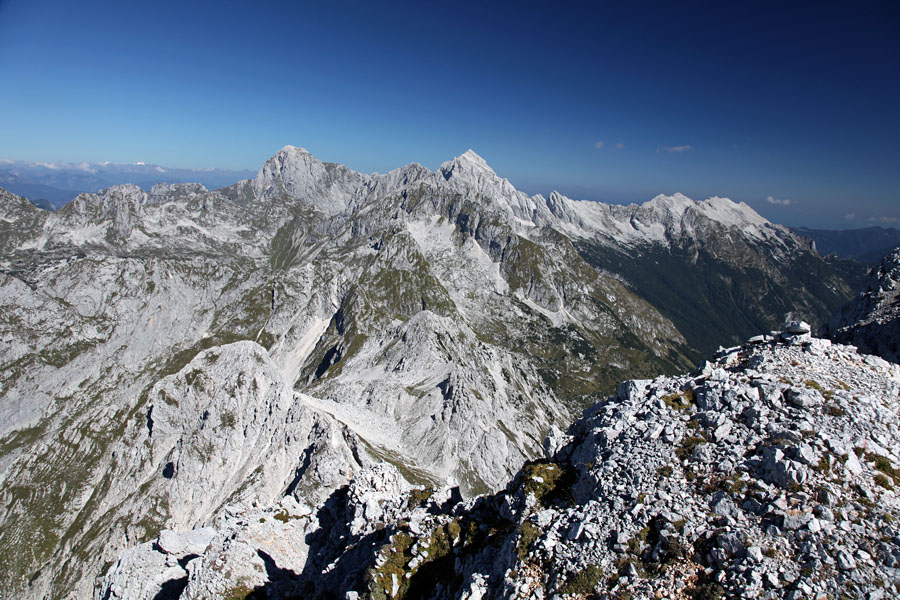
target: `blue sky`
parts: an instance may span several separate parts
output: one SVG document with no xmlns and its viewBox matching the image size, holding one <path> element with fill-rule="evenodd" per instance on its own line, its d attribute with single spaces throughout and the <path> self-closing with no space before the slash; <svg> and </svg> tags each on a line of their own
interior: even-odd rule
<svg viewBox="0 0 900 600">
<path fill-rule="evenodd" d="M 637 203 L 660 193 L 682 192 L 696 198 L 719 194 L 748 203 L 770 219 L 790 225 L 854 227 L 877 224 L 898 226 L 900 209 L 900 2 L 815 3 L 519 2 L 506 5 L 348 2 L 156 2 L 150 3 L 29 0 L 0 0 L 0 157 L 20 160 L 146 162 L 175 167 L 257 168 L 284 144 L 304 146 L 320 158 L 366 172 L 384 171 L 415 161 L 433 167 L 471 147 L 518 187 L 533 194 L 557 189 L 571 197 Z"/>
</svg>

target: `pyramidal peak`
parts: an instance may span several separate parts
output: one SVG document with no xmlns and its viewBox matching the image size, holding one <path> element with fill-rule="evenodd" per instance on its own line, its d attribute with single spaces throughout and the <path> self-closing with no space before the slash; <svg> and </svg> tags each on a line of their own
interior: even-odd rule
<svg viewBox="0 0 900 600">
<path fill-rule="evenodd" d="M 443 163 L 440 167 L 440 171 L 444 176 L 447 179 L 458 173 L 487 173 L 493 175 L 497 175 L 483 158 L 472 150 L 470 149 L 461 155 Z"/>
<path fill-rule="evenodd" d="M 144 192 L 138 185 L 131 183 L 124 184 L 119 184 L 113 185 L 100 191 L 97 195 L 111 195 L 115 194 L 122 195 L 140 194 Z"/>
<path fill-rule="evenodd" d="M 458 160 L 466 162 L 475 164 L 486 169 L 490 169 L 490 168 L 486 161 L 472 149 L 468 149 L 468 150 L 458 157 Z"/>
</svg>

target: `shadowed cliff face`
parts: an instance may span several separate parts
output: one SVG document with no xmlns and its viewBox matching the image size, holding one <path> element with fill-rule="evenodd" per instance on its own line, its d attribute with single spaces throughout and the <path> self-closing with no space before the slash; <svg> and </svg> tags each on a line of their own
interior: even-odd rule
<svg viewBox="0 0 900 600">
<path fill-rule="evenodd" d="M 565 427 L 584 407 L 611 392 L 618 380 L 684 371 L 699 354 L 690 337 L 641 295 L 641 287 L 593 260 L 583 244 L 613 248 L 614 232 L 622 234 L 622 252 L 633 258 L 638 239 L 688 240 L 704 218 L 737 248 L 752 247 L 764 265 L 766 243 L 777 261 L 814 260 L 791 246 L 791 239 L 740 204 L 659 198 L 641 208 L 612 207 L 519 193 L 471 151 L 433 171 L 414 164 L 383 175 L 362 175 L 289 146 L 266 163 L 256 178 L 213 193 L 196 184 L 159 185 L 149 192 L 127 185 L 81 196 L 55 213 L 42 212 L 15 195 L 0 193 L 0 373 L 0 524 L 1 584 L 24 597 L 90 597 L 94 578 L 124 549 L 155 537 L 161 529 L 194 527 L 213 522 L 237 505 L 278 503 L 285 496 L 314 505 L 372 463 L 390 463 L 412 484 L 458 485 L 466 496 L 498 490 L 529 459 L 539 455 L 542 437 L 553 426 Z M 764 289 L 782 289 L 782 280 L 763 269 L 758 279 Z M 741 304 L 712 304 L 703 311 L 728 311 Z M 726 258 L 718 250 L 701 269 Z M 800 298 L 815 293 L 798 282 Z M 779 295 L 773 314 L 788 301 Z M 754 242 L 740 242 L 745 229 Z M 17 552 L 27 542 L 34 552 Z"/>
<path fill-rule="evenodd" d="M 885 255 L 878 267 L 871 269 L 866 287 L 859 296 L 844 306 L 823 329 L 823 333 L 835 341 L 855 345 L 862 352 L 878 355 L 895 363 L 900 362 L 900 247 Z"/>
</svg>

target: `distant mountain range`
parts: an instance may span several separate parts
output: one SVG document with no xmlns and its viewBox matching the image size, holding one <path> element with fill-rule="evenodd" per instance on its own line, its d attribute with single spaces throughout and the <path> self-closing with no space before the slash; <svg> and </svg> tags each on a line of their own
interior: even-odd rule
<svg viewBox="0 0 900 600">
<path fill-rule="evenodd" d="M 174 183 L 197 182 L 210 189 L 221 188 L 255 175 L 255 171 L 220 169 L 190 169 L 170 168 L 152 164 L 78 163 L 50 163 L 0 160 L 0 187 L 14 193 L 28 198 L 37 206 L 51 210 L 56 210 L 75 198 L 79 193 L 99 191 L 115 185 L 131 183 L 148 190 L 157 183 Z"/>
<path fill-rule="evenodd" d="M 823 256 L 833 254 L 843 258 L 850 258 L 870 264 L 878 264 L 880 260 L 894 248 L 900 244 L 900 229 L 873 226 L 866 228 L 843 230 L 821 230 L 799 227 L 791 228 L 795 233 L 808 238 L 815 242 L 817 251 Z"/>
<path fill-rule="evenodd" d="M 81 163 L 56 163 L 0 160 L 0 188 L 27 198 L 38 207 L 55 211 L 83 192 L 95 193 L 112 186 L 131 183 L 148 192 L 156 183 L 199 183 L 211 190 L 222 188 L 256 176 L 254 170 L 204 169 L 186 169 L 165 167 L 151 164 Z M 893 248 L 900 244 L 900 229 L 873 227 L 844 230 L 824 230 L 801 227 L 789 228 L 795 233 L 815 242 L 817 251 L 823 256 L 831 254 L 875 265 Z M 562 196 L 552 194 L 550 202 Z"/>
</svg>

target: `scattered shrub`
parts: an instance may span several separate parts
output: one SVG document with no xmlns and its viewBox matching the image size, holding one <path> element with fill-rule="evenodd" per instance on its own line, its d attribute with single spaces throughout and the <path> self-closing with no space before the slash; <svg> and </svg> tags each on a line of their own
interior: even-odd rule
<svg viewBox="0 0 900 600">
<path fill-rule="evenodd" d="M 432 487 L 425 487 L 421 489 L 414 489 L 409 492 L 408 505 L 411 508 L 424 505 L 431 497 L 436 490 Z"/>
<path fill-rule="evenodd" d="M 876 484 L 888 490 L 893 489 L 893 485 L 892 485 L 890 480 L 883 474 L 879 473 L 874 476 L 874 480 Z"/>
<path fill-rule="evenodd" d="M 528 521 L 524 521 L 520 526 L 520 535 L 517 544 L 517 553 L 520 560 L 525 560 L 532 544 L 541 537 L 541 531 L 538 526 Z"/>
<path fill-rule="evenodd" d="M 676 450 L 676 456 L 681 459 L 684 459 L 690 456 L 694 449 L 698 446 L 706 443 L 706 439 L 700 436 L 686 436 L 682 441 L 680 445 Z"/>
<path fill-rule="evenodd" d="M 826 405 L 826 413 L 833 417 L 840 417 L 845 415 L 846 411 L 841 407 L 833 404 Z"/>
<path fill-rule="evenodd" d="M 559 590 L 562 594 L 589 594 L 593 592 L 599 584 L 604 573 L 598 565 L 589 565 L 583 570 L 573 574 L 568 578 L 566 582 Z"/>
</svg>

